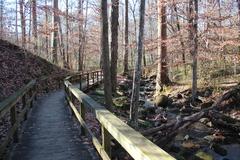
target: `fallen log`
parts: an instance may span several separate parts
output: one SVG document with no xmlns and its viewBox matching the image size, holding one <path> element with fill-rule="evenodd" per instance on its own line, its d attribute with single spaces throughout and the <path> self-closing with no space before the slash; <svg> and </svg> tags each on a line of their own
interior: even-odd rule
<svg viewBox="0 0 240 160">
<path fill-rule="evenodd" d="M 188 126 L 202 118 L 204 115 L 208 115 L 209 111 L 216 110 L 217 110 L 221 103 L 226 100 L 231 99 L 229 98 L 234 97 L 235 98 L 239 96 L 240 98 L 240 86 L 236 86 L 238 87 L 235 87 L 229 91 L 227 91 L 219 98 L 213 103 L 211 107 L 207 108 L 204 109 L 196 113 L 189 116 L 183 117 L 177 116 L 176 120 L 166 124 L 153 128 L 143 131 L 142 134 L 146 136 L 155 133 L 153 132 L 158 132 L 158 131 L 171 128 L 171 129 L 167 131 L 166 137 L 162 137 L 159 139 L 155 141 L 157 142 L 161 142 L 161 144 L 165 144 L 166 143 L 180 131 L 188 127 Z"/>
</svg>

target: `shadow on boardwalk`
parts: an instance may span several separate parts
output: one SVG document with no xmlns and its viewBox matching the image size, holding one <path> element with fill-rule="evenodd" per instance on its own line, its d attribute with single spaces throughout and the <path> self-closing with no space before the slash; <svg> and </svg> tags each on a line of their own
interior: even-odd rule
<svg viewBox="0 0 240 160">
<path fill-rule="evenodd" d="M 70 116 L 70 114 L 65 102 L 64 97 L 64 93 L 62 90 L 53 92 L 42 97 L 36 102 L 30 115 L 25 125 L 23 130 L 23 134 L 19 142 L 13 150 L 9 158 L 13 160 L 78 160 L 87 160 L 98 159 L 95 150 L 91 148 L 88 144 L 81 140 L 80 132 L 75 124 L 74 126 L 73 120 Z"/>
</svg>

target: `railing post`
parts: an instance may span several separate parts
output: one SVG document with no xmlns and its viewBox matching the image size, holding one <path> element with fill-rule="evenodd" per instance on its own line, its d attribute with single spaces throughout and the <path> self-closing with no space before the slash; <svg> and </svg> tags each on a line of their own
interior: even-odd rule
<svg viewBox="0 0 240 160">
<path fill-rule="evenodd" d="M 33 90 L 31 88 L 29 92 L 30 100 L 32 98 L 33 94 Z M 30 108 L 34 107 L 33 106 L 33 98 L 30 102 Z"/>
<path fill-rule="evenodd" d="M 27 106 L 26 105 L 26 95 L 24 94 L 22 98 L 22 102 L 23 108 L 24 110 Z M 27 113 L 28 111 L 26 109 L 26 113 L 24 115 L 24 120 L 28 119 L 27 118 Z"/>
<path fill-rule="evenodd" d="M 83 103 L 81 101 L 80 108 L 80 114 L 83 120 L 85 121 L 85 108 Z M 86 134 L 85 130 L 83 126 L 81 126 L 81 135 L 85 136 L 84 135 Z"/>
<path fill-rule="evenodd" d="M 80 83 L 79 81 L 80 87 L 80 91 L 82 88 L 82 73 L 80 76 Z"/>
<path fill-rule="evenodd" d="M 10 110 L 10 121 L 13 128 L 16 122 L 16 106 L 13 106 Z M 14 142 L 18 142 L 18 130 L 17 128 L 13 135 L 13 140 Z"/>
<path fill-rule="evenodd" d="M 93 78 L 92 82 L 93 80 L 93 86 L 94 84 L 95 72 L 92 72 L 92 80 Z"/>
<path fill-rule="evenodd" d="M 99 71 L 97 71 L 97 84 L 99 81 Z"/>
<path fill-rule="evenodd" d="M 89 87 L 89 72 L 87 72 L 87 90 Z"/>
<path fill-rule="evenodd" d="M 111 134 L 107 131 L 103 125 L 101 125 L 102 139 L 102 146 L 107 154 L 108 154 L 108 155 L 111 159 Z"/>
</svg>

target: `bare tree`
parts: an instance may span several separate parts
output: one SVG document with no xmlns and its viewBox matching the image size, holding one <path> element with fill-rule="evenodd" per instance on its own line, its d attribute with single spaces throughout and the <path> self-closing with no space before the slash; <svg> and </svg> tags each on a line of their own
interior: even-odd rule
<svg viewBox="0 0 240 160">
<path fill-rule="evenodd" d="M 129 49 L 127 48 L 129 48 L 128 44 L 129 46 L 128 39 L 128 0 L 125 0 L 125 46 L 124 61 L 124 74 L 127 74 L 128 70 L 128 57 Z"/>
<path fill-rule="evenodd" d="M 19 39 L 18 38 L 18 0 L 16 0 L 16 4 L 15 8 L 16 10 L 15 14 L 16 18 L 15 23 L 15 30 L 16 34 L 15 32 L 16 36 L 16 43 L 18 44 Z"/>
<path fill-rule="evenodd" d="M 22 37 L 22 47 L 25 48 L 26 40 L 26 24 L 25 19 L 24 8 L 24 4 L 25 4 L 24 0 L 20 0 L 19 3 L 20 9 L 21 23 Z"/>
<path fill-rule="evenodd" d="M 4 27 L 3 21 L 4 19 L 4 14 L 3 16 L 4 12 L 4 1 L 2 0 L 0 0 L 0 25 L 1 29 L 0 27 L 1 32 L 0 30 L 1 34 L 0 32 L 0 38 L 3 39 Z"/>
<path fill-rule="evenodd" d="M 78 61 L 79 65 L 78 66 L 78 70 L 81 71 L 83 70 L 83 51 L 82 53 L 83 45 L 83 20 L 82 22 L 83 16 L 83 2 L 84 1 L 80 0 L 78 2 L 78 13 L 80 22 L 78 23 L 79 35 L 79 42 L 78 57 L 79 58 Z"/>
<path fill-rule="evenodd" d="M 66 55 L 67 61 L 66 59 L 66 64 L 63 65 L 67 68 L 69 68 L 69 57 L 70 59 L 69 54 L 69 52 L 68 54 L 69 50 L 69 20 L 68 15 L 69 17 L 68 6 L 69 8 L 68 4 L 68 0 L 66 0 Z"/>
<path fill-rule="evenodd" d="M 49 50 L 48 52 L 49 48 L 48 50 L 49 46 L 48 33 L 48 11 L 47 4 L 47 0 L 45 0 L 45 23 L 46 27 L 45 28 L 45 44 L 46 54 L 49 59 L 50 55 L 49 57 Z"/>
<path fill-rule="evenodd" d="M 38 42 L 37 44 L 38 39 L 37 34 L 37 17 L 36 4 L 36 0 L 32 0 L 32 22 L 33 30 L 34 44 L 34 52 L 37 52 L 38 48 Z"/>
<path fill-rule="evenodd" d="M 189 18 L 189 43 L 190 53 L 192 57 L 192 100 L 194 103 L 197 96 L 197 62 L 198 44 L 198 34 L 197 36 L 198 28 L 198 0 L 189 0 L 189 14 L 188 12 Z"/>
<path fill-rule="evenodd" d="M 140 7 L 140 20 L 139 27 L 138 46 L 138 52 L 136 55 L 135 70 L 134 68 L 133 83 L 132 92 L 130 108 L 130 123 L 133 127 L 137 128 L 138 126 L 138 115 L 139 97 L 140 84 L 141 76 L 141 70 L 142 56 L 143 48 L 144 30 L 144 26 L 145 8 L 145 0 L 141 0 Z"/>
<path fill-rule="evenodd" d="M 182 62 L 184 66 L 184 72 L 186 76 L 187 74 L 186 66 L 185 62 L 186 64 L 185 51 L 185 47 L 182 34 L 181 32 L 181 28 L 180 25 L 178 12 L 177 8 L 177 4 L 176 4 L 175 0 L 173 0 L 173 6 L 175 14 L 176 20 L 177 29 L 179 33 L 179 40 L 181 45 L 182 53 Z"/>
<path fill-rule="evenodd" d="M 170 80 L 168 76 L 167 57 L 167 48 L 166 44 L 167 36 L 167 31 L 166 12 L 166 2 L 163 0 L 159 1 L 156 1 L 159 3 L 157 4 L 158 10 L 158 38 L 159 36 L 161 40 L 158 40 L 158 66 L 156 84 L 156 93 L 162 89 L 162 85 L 165 84 L 169 84 L 170 82 Z"/>
<path fill-rule="evenodd" d="M 118 20 L 119 16 L 119 0 L 112 0 L 112 6 L 111 23 L 111 42 L 111 73 L 112 91 L 114 93 L 116 93 L 117 79 L 117 69 L 118 51 L 118 28 L 119 24 Z"/>
<path fill-rule="evenodd" d="M 102 58 L 103 62 L 102 67 L 103 67 L 104 83 L 104 91 L 105 101 L 106 107 L 110 110 L 112 110 L 112 95 L 111 78 L 110 72 L 109 57 L 109 49 L 108 32 L 108 21 L 107 0 L 101 0 L 101 24 L 102 22 L 101 29 L 101 49 L 103 60 Z"/>
<path fill-rule="evenodd" d="M 53 10 L 54 8 L 53 15 L 53 29 L 51 43 L 52 55 L 53 63 L 58 64 L 57 49 L 58 43 L 57 39 L 58 40 L 58 15 L 57 11 L 58 13 L 58 0 L 53 0 Z"/>
</svg>

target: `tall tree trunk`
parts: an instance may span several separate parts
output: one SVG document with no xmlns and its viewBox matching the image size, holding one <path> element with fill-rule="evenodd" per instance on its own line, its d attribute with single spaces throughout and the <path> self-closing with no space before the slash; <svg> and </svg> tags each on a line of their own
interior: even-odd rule
<svg viewBox="0 0 240 160">
<path fill-rule="evenodd" d="M 34 44 L 34 51 L 36 55 L 38 51 L 38 44 L 37 29 L 37 19 L 36 4 L 36 0 L 32 0 L 32 20 L 33 32 L 34 42 L 33 40 Z"/>
<path fill-rule="evenodd" d="M 68 0 L 66 0 L 66 56 L 67 60 L 66 58 L 66 64 L 64 64 L 64 68 L 65 67 L 69 69 L 69 52 L 68 54 L 69 46 L 69 24 L 68 15 L 69 17 L 68 8 Z"/>
<path fill-rule="evenodd" d="M 45 8 L 46 6 L 45 11 L 45 26 L 46 24 L 45 32 L 46 36 L 45 34 L 45 44 L 46 54 L 49 60 L 50 58 L 48 48 L 49 48 L 49 44 L 48 40 L 49 42 L 48 37 L 48 11 L 47 4 L 47 0 L 45 0 Z"/>
<path fill-rule="evenodd" d="M 195 100 L 197 96 L 197 61 L 198 43 L 198 37 L 197 33 L 198 27 L 198 0 L 189 0 L 189 36 L 189 42 L 190 53 L 192 57 L 192 102 L 195 102 Z"/>
<path fill-rule="evenodd" d="M 83 55 L 82 51 L 83 41 L 83 20 L 82 22 L 83 16 L 83 1 L 81 0 L 77 1 L 79 2 L 78 7 L 78 12 L 80 21 L 78 25 L 79 33 L 79 44 L 78 57 L 79 59 L 78 70 L 81 71 L 83 70 Z"/>
<path fill-rule="evenodd" d="M 170 80 L 168 76 L 167 57 L 167 48 L 166 44 L 167 36 L 167 31 L 166 12 L 166 2 L 164 0 L 158 1 L 156 2 L 158 2 L 157 7 L 158 5 L 158 37 L 160 37 L 161 41 L 158 40 L 158 66 L 156 84 L 156 93 L 157 93 L 162 89 L 162 85 L 171 83 L 170 82 Z"/>
<path fill-rule="evenodd" d="M 30 11 L 29 16 L 29 20 L 28 35 L 28 40 L 27 45 L 28 43 L 28 49 L 31 50 L 32 48 L 32 44 L 31 40 L 32 34 L 32 1 L 29 0 L 30 6 L 29 7 Z M 25 11 L 26 13 L 26 8 Z"/>
<path fill-rule="evenodd" d="M 105 103 L 106 107 L 110 110 L 112 110 L 112 95 L 111 78 L 110 68 L 109 59 L 109 49 L 108 32 L 108 17 L 107 4 L 107 0 L 101 0 L 101 21 L 102 24 L 101 29 L 101 49 L 103 61 L 102 68 L 103 66 L 104 84 L 104 89 Z"/>
<path fill-rule="evenodd" d="M 24 0 L 20 0 L 19 2 L 20 10 L 21 22 L 21 26 L 22 34 L 21 32 L 22 38 L 22 46 L 25 50 L 26 38 L 26 25 L 25 21 L 24 6 L 24 2 L 25 4 Z"/>
<path fill-rule="evenodd" d="M 61 16 L 57 15 L 57 19 L 59 32 L 59 42 L 60 46 L 59 49 L 61 53 L 63 66 L 65 66 L 66 62 L 65 48 L 63 39 L 63 35 L 61 23 L 60 17 Z"/>
<path fill-rule="evenodd" d="M 53 0 L 53 9 L 54 7 L 53 16 L 53 25 L 54 31 L 52 33 L 51 47 L 52 51 L 53 61 L 54 64 L 58 64 L 57 48 L 58 44 L 58 29 L 59 31 L 58 26 L 58 12 L 57 14 L 58 10 L 58 0 Z"/>
<path fill-rule="evenodd" d="M 127 74 L 129 65 L 128 64 L 128 58 L 129 56 L 128 57 L 129 50 L 129 46 L 127 45 L 129 45 L 128 41 L 129 43 L 128 38 L 128 0 L 125 0 L 125 46 L 124 61 L 124 74 Z"/>
<path fill-rule="evenodd" d="M 187 74 L 186 66 L 185 53 L 185 46 L 183 41 L 183 37 L 181 31 L 179 20 L 178 12 L 177 7 L 175 0 L 173 1 L 173 5 L 176 18 L 177 28 L 177 29 L 179 33 L 179 38 L 181 46 L 182 52 L 182 61 L 184 68 L 184 72 L 186 76 Z"/>
<path fill-rule="evenodd" d="M 19 41 L 18 34 L 18 0 L 16 0 L 16 4 L 15 9 L 16 9 L 15 16 L 16 17 L 15 24 L 15 30 L 16 34 L 15 32 L 16 36 L 16 43 L 17 45 Z"/>
<path fill-rule="evenodd" d="M 4 12 L 4 1 L 2 0 L 0 0 L 0 25 L 1 29 L 0 27 L 1 31 L 0 30 L 1 34 L 0 32 L 0 38 L 3 39 L 4 27 L 3 21 L 4 17 L 3 19 L 4 15 L 3 16 Z"/>
<path fill-rule="evenodd" d="M 114 93 L 116 93 L 117 79 L 117 69 L 118 51 L 118 32 L 119 20 L 118 22 L 119 14 L 119 0 L 112 0 L 112 6 L 111 23 L 111 34 L 112 38 L 111 47 L 111 73 L 112 91 Z"/>
<path fill-rule="evenodd" d="M 134 73 L 133 78 L 133 83 L 131 100 L 130 109 L 130 123 L 133 127 L 137 128 L 138 126 L 138 115 L 139 97 L 140 84 L 141 76 L 141 69 L 142 57 L 143 47 L 144 31 L 145 5 L 145 0 L 141 0 L 140 7 L 140 19 L 139 28 L 138 47 L 138 52 L 136 55 L 136 60 Z"/>
<path fill-rule="evenodd" d="M 144 47 L 143 52 L 143 65 L 145 68 L 147 64 L 145 63 L 147 63 L 146 60 L 146 51 Z"/>
</svg>

